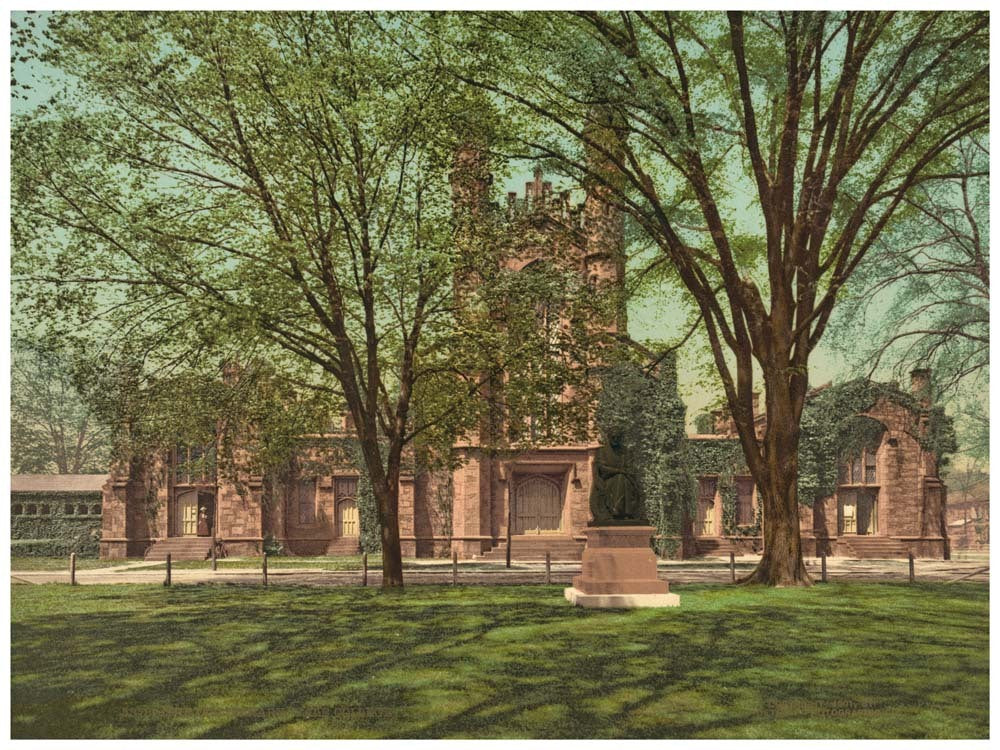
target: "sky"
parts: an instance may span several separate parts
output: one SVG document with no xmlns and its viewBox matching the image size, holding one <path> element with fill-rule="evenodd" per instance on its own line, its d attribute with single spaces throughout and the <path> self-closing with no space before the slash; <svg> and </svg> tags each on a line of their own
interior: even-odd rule
<svg viewBox="0 0 1000 750">
<path fill-rule="evenodd" d="M 630 334 L 634 339 L 667 344 L 677 341 L 685 331 L 690 307 L 677 290 L 663 288 L 630 303 L 628 313 Z M 697 337 L 682 350 L 678 359 L 679 380 L 681 393 L 688 406 L 688 423 L 692 425 L 695 415 L 716 404 L 722 392 L 716 382 L 715 387 L 706 387 L 704 377 L 706 371 L 714 372 L 709 359 L 703 336 L 699 342 Z M 824 339 L 810 356 L 810 383 L 816 385 L 831 382 L 839 382 L 862 374 L 857 365 L 853 366 Z M 41 74 L 53 75 L 57 84 L 65 80 L 35 59 L 22 60 L 15 58 L 13 65 L 14 77 L 20 81 L 29 81 L 33 86 L 26 101 L 12 101 L 12 114 L 28 111 L 44 101 L 51 91 L 42 83 Z M 522 163 L 513 168 L 505 179 L 498 181 L 502 187 L 501 196 L 508 191 L 523 194 L 525 183 L 532 178 L 533 165 Z M 753 209 L 753 196 L 748 193 L 744 198 L 749 211 Z M 569 186 L 554 178 L 557 190 Z M 13 13 L 15 20 L 21 14 Z"/>
</svg>

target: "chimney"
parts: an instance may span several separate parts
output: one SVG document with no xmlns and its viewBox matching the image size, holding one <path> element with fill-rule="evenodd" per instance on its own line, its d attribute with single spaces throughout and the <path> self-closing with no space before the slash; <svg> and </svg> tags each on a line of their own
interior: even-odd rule
<svg viewBox="0 0 1000 750">
<path fill-rule="evenodd" d="M 910 386 L 911 392 L 920 402 L 922 406 L 927 407 L 930 405 L 931 397 L 931 370 L 926 368 L 918 368 L 911 371 L 910 376 Z"/>
<path fill-rule="evenodd" d="M 728 410 L 724 409 L 719 409 L 712 412 L 714 424 L 714 433 L 717 435 L 731 435 L 735 433 L 735 426 L 729 414 Z"/>
<path fill-rule="evenodd" d="M 238 382 L 242 369 L 238 363 L 234 360 L 228 360 L 223 363 L 222 370 L 222 379 L 223 383 L 229 386 L 233 386 Z"/>
<path fill-rule="evenodd" d="M 758 416 L 760 412 L 759 408 L 760 392 L 756 390 L 752 395 L 752 414 L 755 419 Z"/>
</svg>

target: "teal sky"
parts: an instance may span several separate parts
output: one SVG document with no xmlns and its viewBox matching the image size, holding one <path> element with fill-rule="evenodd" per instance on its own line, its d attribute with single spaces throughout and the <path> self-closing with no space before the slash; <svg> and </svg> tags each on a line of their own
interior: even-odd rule
<svg viewBox="0 0 1000 750">
<path fill-rule="evenodd" d="M 684 333 L 689 309 L 681 295 L 673 290 L 663 289 L 631 302 L 629 308 L 629 327 L 631 335 L 636 339 L 668 343 L 678 340 Z M 713 371 L 703 339 L 690 341 L 678 358 L 680 384 L 683 396 L 688 406 L 688 422 L 720 396 L 719 387 L 705 384 L 705 373 Z M 53 87 L 61 85 L 66 79 L 35 59 L 21 60 L 14 57 L 13 74 L 18 81 L 32 86 L 24 100 L 18 99 L 11 102 L 11 116 L 29 111 L 45 101 L 51 94 Z M 855 370 L 826 341 L 822 341 L 810 357 L 810 383 L 817 385 L 830 381 L 839 381 L 861 374 Z M 503 190 L 523 194 L 525 182 L 531 179 L 531 167 L 525 164 L 522 169 L 514 170 L 507 179 L 501 181 Z M 748 210 L 753 211 L 753 196 L 747 192 L 745 200 Z M 25 14 L 15 11 L 11 17 L 16 21 Z M 12 54 L 17 56 L 17 50 L 12 48 Z M 35 17 L 43 17 L 45 13 L 40 13 Z"/>
</svg>

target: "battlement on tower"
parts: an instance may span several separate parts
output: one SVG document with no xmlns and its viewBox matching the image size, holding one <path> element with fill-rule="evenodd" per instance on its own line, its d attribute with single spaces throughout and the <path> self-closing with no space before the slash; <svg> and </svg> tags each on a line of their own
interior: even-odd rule
<svg viewBox="0 0 1000 750">
<path fill-rule="evenodd" d="M 535 168 L 534 179 L 526 182 L 523 197 L 516 192 L 508 192 L 505 207 L 505 217 L 510 222 L 514 222 L 535 219 L 548 218 L 568 228 L 581 230 L 585 228 L 583 203 L 573 204 L 571 200 L 571 190 L 554 191 L 552 182 L 543 179 L 543 171 L 539 168 Z"/>
</svg>

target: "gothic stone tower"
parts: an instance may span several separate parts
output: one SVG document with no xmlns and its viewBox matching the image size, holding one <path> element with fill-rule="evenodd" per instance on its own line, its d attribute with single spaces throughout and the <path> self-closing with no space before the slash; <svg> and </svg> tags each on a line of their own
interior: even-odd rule
<svg viewBox="0 0 1000 750">
<path fill-rule="evenodd" d="M 478 433 L 465 435 L 454 447 L 455 468 L 449 477 L 452 496 L 451 545 L 461 557 L 504 558 L 509 538 L 512 556 L 520 558 L 544 557 L 546 550 L 556 559 L 578 559 L 583 547 L 583 531 L 590 517 L 589 500 L 593 456 L 598 444 L 595 436 L 564 444 L 558 440 L 533 444 L 522 451 L 508 441 L 507 424 L 481 423 Z M 620 289 L 624 275 L 623 217 L 607 204 L 598 190 L 589 190 L 582 204 L 573 205 L 569 191 L 556 192 L 538 169 L 526 184 L 523 196 L 511 191 L 503 209 L 488 201 L 491 180 L 481 150 L 468 144 L 457 151 L 452 182 L 457 217 L 459 258 L 473 258 L 464 251 L 478 241 L 477 230 L 485 227 L 500 239 L 498 250 L 486 261 L 507 272 L 527 273 L 537 264 L 549 263 L 578 275 L 580 282 L 602 292 Z M 416 522 L 403 522 L 404 555 L 441 546 L 438 540 L 423 535 L 433 530 Z M 619 302 L 610 314 L 589 319 L 590 330 L 612 334 L 625 329 L 624 305 Z M 483 269 L 464 262 L 456 286 L 459 301 L 482 280 Z M 417 493 L 413 517 L 430 516 L 418 506 L 431 501 L 432 492 Z M 568 390 L 560 398 L 573 398 Z"/>
</svg>

